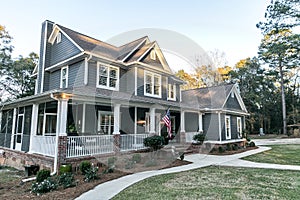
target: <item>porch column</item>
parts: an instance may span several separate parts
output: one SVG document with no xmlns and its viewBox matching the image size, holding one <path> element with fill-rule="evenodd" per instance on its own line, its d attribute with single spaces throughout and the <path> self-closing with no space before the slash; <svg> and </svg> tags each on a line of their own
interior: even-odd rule
<svg viewBox="0 0 300 200">
<path fill-rule="evenodd" d="M 36 135 L 37 131 L 38 115 L 38 110 L 39 104 L 33 104 L 32 111 L 32 120 L 31 124 L 30 141 L 29 152 L 31 153 L 33 151 L 34 147 L 34 138 Z"/>
<path fill-rule="evenodd" d="M 120 108 L 121 104 L 115 104 L 114 107 L 114 128 L 113 137 L 114 143 L 113 148 L 115 153 L 118 154 L 120 151 L 121 146 L 120 141 L 121 137 L 120 139 Z"/>
<path fill-rule="evenodd" d="M 11 140 L 10 149 L 13 149 L 14 139 L 15 134 L 16 130 L 16 120 L 17 112 L 17 108 L 14 108 L 13 113 L 12 129 Z"/>
<path fill-rule="evenodd" d="M 86 121 L 85 117 L 86 119 L 86 103 L 83 103 L 83 107 L 82 120 L 82 129 L 81 129 L 84 134 L 85 131 L 85 127 Z"/>
<path fill-rule="evenodd" d="M 0 112 L 0 130 L 2 130 L 2 109 Z"/>
<path fill-rule="evenodd" d="M 66 162 L 67 146 L 67 126 L 66 128 L 67 122 L 67 117 L 68 99 L 66 98 L 61 98 L 57 99 L 58 103 L 57 110 L 57 127 L 55 152 L 54 167 L 54 171 L 58 172 L 59 174 L 59 170 L 58 170 L 61 165 L 62 164 Z"/>
<path fill-rule="evenodd" d="M 222 130 L 221 117 L 221 112 L 217 112 L 218 116 L 218 120 L 219 130 L 219 141 L 222 141 L 222 133 L 221 135 Z"/>
<path fill-rule="evenodd" d="M 203 119 L 202 114 L 203 113 L 199 112 L 199 118 L 198 116 L 199 121 L 198 124 L 199 128 L 199 132 L 203 132 Z"/>
<path fill-rule="evenodd" d="M 180 143 L 186 143 L 186 139 L 185 124 L 185 111 L 181 110 L 181 115 L 180 120 L 181 118 L 180 127 Z"/>
<path fill-rule="evenodd" d="M 120 108 L 121 104 L 115 104 L 114 107 L 114 129 L 113 134 L 120 134 Z"/>
<path fill-rule="evenodd" d="M 153 135 L 154 133 L 155 135 L 155 109 L 156 108 L 152 107 L 150 109 L 150 129 L 149 133 Z"/>
</svg>

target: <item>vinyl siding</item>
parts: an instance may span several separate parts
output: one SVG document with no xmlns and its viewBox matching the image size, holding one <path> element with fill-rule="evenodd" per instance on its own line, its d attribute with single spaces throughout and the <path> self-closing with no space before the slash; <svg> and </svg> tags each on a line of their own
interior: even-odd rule
<svg viewBox="0 0 300 200">
<path fill-rule="evenodd" d="M 218 114 L 210 113 L 205 113 L 207 114 L 203 115 L 203 130 L 206 135 L 206 139 L 209 140 L 213 140 L 218 141 L 219 139 L 219 129 L 218 118 Z"/>
<path fill-rule="evenodd" d="M 49 90 L 57 89 L 60 88 L 60 78 L 61 70 L 59 69 L 60 70 L 53 71 L 50 75 L 50 81 Z"/>
<path fill-rule="evenodd" d="M 233 99 L 230 94 L 229 96 L 226 103 L 224 107 L 228 109 L 238 110 L 242 110 L 236 97 L 236 96 L 235 94 Z"/>
<path fill-rule="evenodd" d="M 64 34 L 61 34 L 61 41 L 60 43 L 56 43 L 56 39 L 54 42 L 52 46 L 51 47 L 51 57 L 50 66 L 60 62 L 77 54 L 81 52 Z"/>
<path fill-rule="evenodd" d="M 68 87 L 76 87 L 83 86 L 84 84 L 84 61 L 81 61 L 69 66 L 68 83 Z"/>
<path fill-rule="evenodd" d="M 198 113 L 192 113 L 186 112 L 185 115 L 185 131 L 188 132 L 194 132 L 198 131 L 199 127 L 198 122 L 199 121 L 198 118 Z"/>
</svg>

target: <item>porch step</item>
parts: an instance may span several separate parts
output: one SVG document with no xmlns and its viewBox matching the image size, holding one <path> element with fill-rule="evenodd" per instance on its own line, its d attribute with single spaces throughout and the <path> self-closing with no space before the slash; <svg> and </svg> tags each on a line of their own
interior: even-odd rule
<svg viewBox="0 0 300 200">
<path fill-rule="evenodd" d="M 192 150 L 188 150 L 188 149 L 190 145 L 176 144 L 170 144 L 166 145 L 163 149 L 160 149 L 167 152 L 172 152 L 172 151 L 174 148 L 176 152 L 184 152 L 186 154 L 194 152 Z"/>
</svg>

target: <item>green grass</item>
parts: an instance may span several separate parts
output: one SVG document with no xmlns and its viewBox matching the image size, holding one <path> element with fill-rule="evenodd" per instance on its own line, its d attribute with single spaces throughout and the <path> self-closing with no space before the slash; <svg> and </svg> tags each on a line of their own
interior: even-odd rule
<svg viewBox="0 0 300 200">
<path fill-rule="evenodd" d="M 300 145 L 274 145 L 269 147 L 273 148 L 272 149 L 268 151 L 267 151 L 257 154 L 244 158 L 242 159 L 255 162 L 270 163 L 278 164 L 295 165 L 300 165 Z"/>
<path fill-rule="evenodd" d="M 16 180 L 21 178 L 24 173 L 24 172 L 16 170 L 16 169 L 10 167 L 0 166 L 0 185 L 3 184 Z"/>
<path fill-rule="evenodd" d="M 234 168 L 224 167 L 220 168 L 215 166 L 179 173 L 156 176 L 146 179 L 135 184 L 126 189 L 113 198 L 115 200 L 122 199 L 153 199 L 157 200 L 164 199 L 225 199 L 231 200 L 238 199 L 300 199 L 300 172 L 294 171 L 288 171 L 264 169 L 240 168 Z"/>
</svg>

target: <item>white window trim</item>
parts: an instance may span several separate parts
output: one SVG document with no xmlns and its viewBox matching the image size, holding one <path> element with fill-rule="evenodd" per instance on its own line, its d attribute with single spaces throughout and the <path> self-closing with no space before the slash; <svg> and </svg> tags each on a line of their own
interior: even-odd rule
<svg viewBox="0 0 300 200">
<path fill-rule="evenodd" d="M 158 98 L 161 98 L 162 90 L 162 88 L 161 75 L 151 72 L 147 71 L 144 71 L 144 95 L 146 96 Z M 146 76 L 149 75 L 151 76 L 152 88 L 151 87 L 152 91 L 152 94 L 146 92 Z M 159 93 L 160 94 L 156 95 L 154 93 L 154 78 L 156 75 L 159 79 L 160 86 Z"/>
<path fill-rule="evenodd" d="M 98 62 L 97 65 L 97 71 L 96 86 L 97 88 L 101 88 L 105 89 L 114 90 L 118 91 L 119 89 L 119 68 L 114 66 L 109 65 Z M 99 84 L 99 70 L 100 66 L 103 66 L 108 68 L 107 85 L 105 86 Z M 111 68 L 116 69 L 117 75 L 116 74 L 117 78 L 116 87 L 109 87 L 110 72 L 109 74 L 109 72 Z"/>
<path fill-rule="evenodd" d="M 227 139 L 231 139 L 231 121 L 230 116 L 227 116 L 226 114 L 225 119 L 225 138 Z M 226 119 L 229 119 L 229 133 L 227 137 L 227 134 Z"/>
<path fill-rule="evenodd" d="M 176 85 L 174 84 L 167 84 L 168 91 L 167 95 L 168 93 L 167 100 L 177 101 L 176 100 Z M 170 86 L 173 87 L 174 97 L 172 98 L 169 96 L 171 95 Z"/>
<path fill-rule="evenodd" d="M 58 121 L 57 117 L 57 113 L 44 113 L 43 120 L 43 128 L 42 132 L 43 136 L 53 136 L 57 134 L 55 133 L 46 133 L 46 122 L 47 116 L 56 116 L 56 125 Z M 57 127 L 54 128 L 57 129 Z M 57 130 L 56 131 L 57 133 Z"/>
<path fill-rule="evenodd" d="M 61 42 L 61 32 L 59 32 L 56 37 L 56 42 L 57 44 Z"/>
<path fill-rule="evenodd" d="M 240 138 L 242 137 L 242 121 L 241 117 L 237 117 L 237 131 Z M 239 122 L 240 120 L 240 127 L 239 125 L 238 121 Z"/>
<path fill-rule="evenodd" d="M 66 82 L 66 87 L 64 88 L 68 88 L 68 82 L 69 68 L 68 66 L 65 66 L 61 68 L 60 84 L 60 88 L 63 88 L 63 73 L 62 73 L 65 68 L 66 70 L 66 78 L 65 76 Z"/>
<path fill-rule="evenodd" d="M 114 113 L 109 111 L 103 111 L 99 110 L 98 113 L 98 119 L 97 132 L 100 132 L 101 130 L 101 115 L 112 115 L 110 116 L 114 117 Z M 113 135 L 113 130 L 112 132 L 111 127 L 114 127 L 115 120 L 114 119 L 113 124 L 111 124 L 112 120 L 111 122 L 111 117 L 108 125 L 105 126 L 109 126 L 109 133 L 107 135 Z M 120 120 L 120 125 L 121 123 L 121 118 Z M 103 134 L 105 135 L 107 134 Z"/>
</svg>

